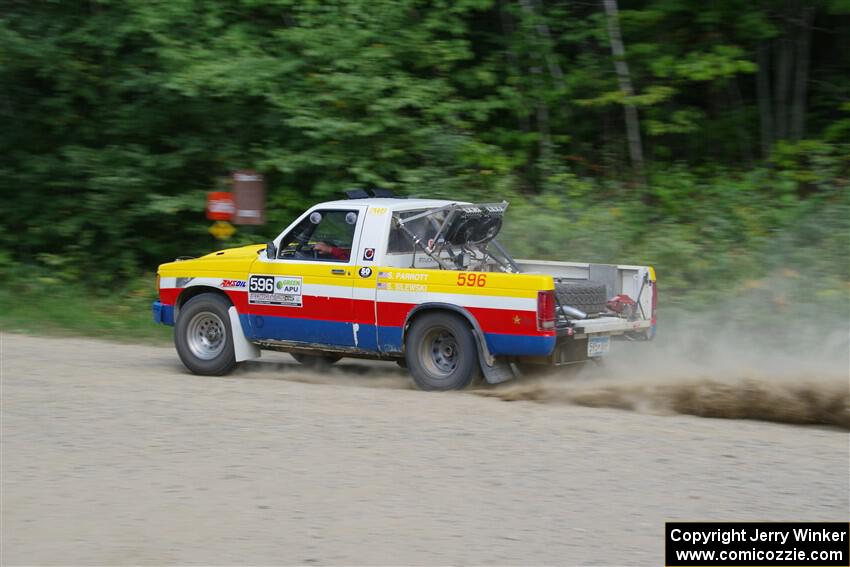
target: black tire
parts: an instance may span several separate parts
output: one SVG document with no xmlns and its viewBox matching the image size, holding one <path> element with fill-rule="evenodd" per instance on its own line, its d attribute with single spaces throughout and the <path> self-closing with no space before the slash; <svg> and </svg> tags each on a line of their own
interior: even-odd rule
<svg viewBox="0 0 850 567">
<path fill-rule="evenodd" d="M 231 325 L 228 310 L 231 305 L 229 301 L 223 297 L 213 293 L 203 293 L 191 299 L 180 309 L 175 327 L 175 345 L 179 356 L 184 365 L 193 373 L 201 375 L 224 375 L 230 373 L 236 365 Z"/>
<path fill-rule="evenodd" d="M 335 355 L 316 355 L 301 353 L 290 353 L 293 358 L 299 363 L 307 367 L 314 368 L 321 368 L 329 366 L 340 360 L 343 357 Z"/>
<path fill-rule="evenodd" d="M 576 308 L 590 315 L 596 315 L 607 311 L 607 290 L 605 284 L 592 281 L 576 281 L 562 280 L 555 283 L 555 288 L 560 304 L 565 307 L 568 306 Z"/>
<path fill-rule="evenodd" d="M 459 316 L 443 312 L 425 313 L 416 318 L 408 332 L 405 341 L 405 360 L 409 371 L 417 387 L 422 390 L 433 391 L 460 390 L 465 388 L 474 382 L 480 372 L 477 346 L 468 323 Z"/>
</svg>

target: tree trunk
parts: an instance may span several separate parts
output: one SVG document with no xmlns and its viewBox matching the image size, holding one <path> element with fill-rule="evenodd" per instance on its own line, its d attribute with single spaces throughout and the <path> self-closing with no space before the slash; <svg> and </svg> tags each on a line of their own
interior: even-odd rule
<svg viewBox="0 0 850 567">
<path fill-rule="evenodd" d="M 634 91 L 631 80 L 628 65 L 625 59 L 625 55 L 618 18 L 618 8 L 616 0 L 602 0 L 607 19 L 608 34 L 620 89 L 627 99 L 634 96 Z M 626 127 L 630 158 L 641 182 L 644 183 L 644 162 L 637 108 L 627 100 L 624 104 L 625 123 Z"/>
<path fill-rule="evenodd" d="M 772 100 L 770 84 L 770 68 L 769 43 L 763 40 L 758 47 L 758 55 L 757 93 L 760 121 L 761 144 L 762 156 L 765 160 L 769 157 L 773 143 L 773 134 L 774 130 L 772 116 Z"/>
<path fill-rule="evenodd" d="M 790 138 L 796 142 L 805 135 L 805 122 L 810 43 L 813 10 L 811 6 L 803 6 L 797 40 L 796 63 L 796 69 L 791 114 Z"/>
<path fill-rule="evenodd" d="M 565 87 L 564 75 L 552 48 L 553 44 L 549 27 L 539 18 L 538 14 L 543 12 L 542 6 L 540 1 L 524 0 L 519 0 L 524 11 L 532 18 L 539 41 L 540 53 L 546 64 L 550 75 L 553 80 L 563 91 Z"/>
<path fill-rule="evenodd" d="M 745 115 L 743 99 L 740 90 L 737 77 L 733 77 L 729 80 L 727 88 L 729 92 L 730 102 L 730 106 L 736 118 L 735 122 L 736 126 L 735 129 L 742 161 L 751 166 L 753 162 L 752 144 L 750 135 L 745 125 Z"/>
<path fill-rule="evenodd" d="M 500 0 L 499 5 L 499 13 L 503 32 L 507 37 L 507 55 L 509 67 L 514 75 L 518 78 L 522 77 L 519 59 L 513 45 L 515 30 L 511 18 L 506 9 L 505 0 Z M 528 133 L 531 128 L 528 113 L 520 110 L 517 116 L 518 126 L 523 133 Z M 523 84 L 521 80 L 516 87 L 521 96 L 524 96 L 521 85 Z"/>
<path fill-rule="evenodd" d="M 538 163 L 542 166 L 540 171 L 543 178 L 548 177 L 548 169 L 553 153 L 553 147 L 550 131 L 550 113 L 548 104 L 545 99 L 546 86 L 543 77 L 541 65 L 532 65 L 529 70 L 535 92 L 536 104 L 536 120 L 539 139 L 539 159 Z M 520 0 L 520 5 L 529 21 L 533 25 L 534 31 L 531 40 L 536 47 L 537 55 L 541 63 L 547 66 L 553 79 L 558 79 L 563 83 L 563 75 L 557 63 L 553 65 L 550 55 L 550 46 L 545 44 L 538 17 L 530 0 Z M 547 34 L 549 28 L 544 26 Z"/>
<path fill-rule="evenodd" d="M 775 104 L 775 139 L 786 139 L 788 135 L 789 109 L 788 101 L 790 92 L 790 84 L 793 67 L 793 43 L 790 37 L 792 31 L 787 21 L 790 8 L 785 13 L 786 21 L 783 27 L 782 36 L 776 40 L 775 44 L 778 51 L 776 59 Z"/>
</svg>

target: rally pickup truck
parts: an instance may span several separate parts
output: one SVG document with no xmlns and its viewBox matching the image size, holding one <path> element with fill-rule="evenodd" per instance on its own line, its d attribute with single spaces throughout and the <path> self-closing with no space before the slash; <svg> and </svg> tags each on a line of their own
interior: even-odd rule
<svg viewBox="0 0 850 567">
<path fill-rule="evenodd" d="M 302 364 L 327 365 L 347 356 L 395 361 L 408 369 L 417 387 L 424 390 L 464 389 L 482 376 L 490 383 L 502 382 L 536 367 L 585 363 L 608 353 L 612 337 L 628 340 L 649 340 L 654 336 L 657 299 L 656 279 L 653 267 L 513 259 L 496 239 L 509 203 L 474 204 L 456 201 L 374 197 L 363 191 L 354 191 L 348 199 L 322 203 L 308 209 L 270 243 L 223 250 L 193 259 L 180 259 L 157 267 L 159 298 L 153 305 L 153 317 L 159 323 L 175 326 L 176 351 L 186 367 L 196 374 L 219 375 L 231 372 L 238 362 L 260 357 L 261 348 L 289 352 Z"/>
</svg>

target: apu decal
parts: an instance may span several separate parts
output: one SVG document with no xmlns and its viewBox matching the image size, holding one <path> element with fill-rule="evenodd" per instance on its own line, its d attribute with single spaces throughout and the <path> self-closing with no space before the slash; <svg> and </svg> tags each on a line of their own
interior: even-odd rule
<svg viewBox="0 0 850 567">
<path fill-rule="evenodd" d="M 251 275 L 249 279 L 249 291 L 248 296 L 250 304 L 258 304 L 302 307 L 302 277 L 296 276 Z"/>
<path fill-rule="evenodd" d="M 370 277 L 372 273 L 372 269 L 368 267 L 361 267 L 359 271 L 359 273 L 360 277 L 365 278 L 366 278 Z"/>
<path fill-rule="evenodd" d="M 368 261 L 373 261 L 374 259 L 375 253 L 375 249 L 373 248 L 366 248 L 364 251 L 363 260 Z"/>
</svg>

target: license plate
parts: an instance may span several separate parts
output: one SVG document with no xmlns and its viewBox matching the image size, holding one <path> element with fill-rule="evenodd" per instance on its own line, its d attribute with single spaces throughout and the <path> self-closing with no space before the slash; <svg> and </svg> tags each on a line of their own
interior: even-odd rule
<svg viewBox="0 0 850 567">
<path fill-rule="evenodd" d="M 610 336 L 598 336 L 588 338 L 588 357 L 597 357 L 606 354 L 610 351 Z"/>
</svg>

